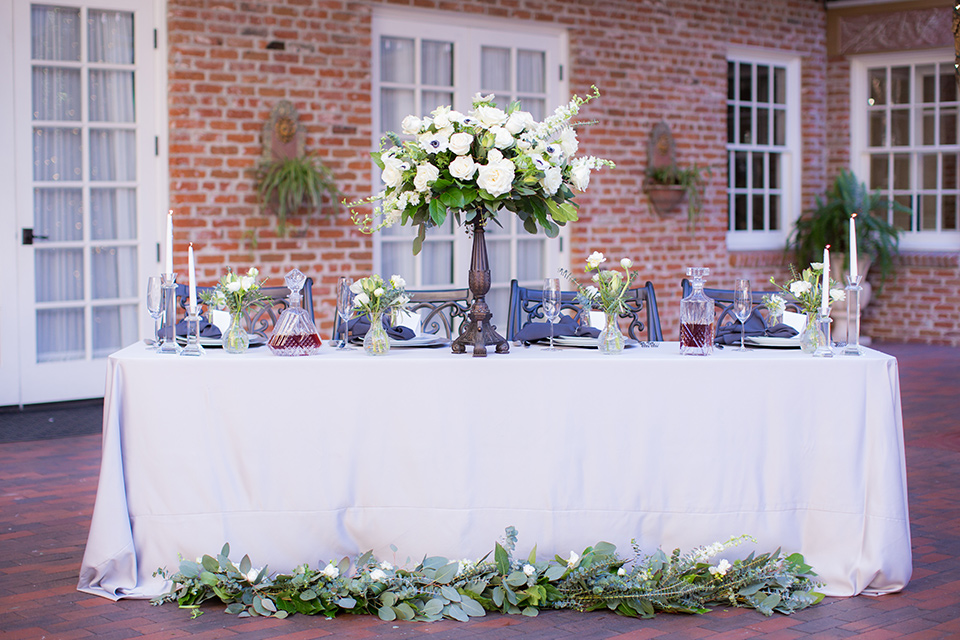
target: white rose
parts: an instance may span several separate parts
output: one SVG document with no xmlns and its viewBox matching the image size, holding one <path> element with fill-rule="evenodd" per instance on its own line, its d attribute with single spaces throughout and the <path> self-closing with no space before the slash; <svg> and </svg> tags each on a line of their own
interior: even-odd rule
<svg viewBox="0 0 960 640">
<path fill-rule="evenodd" d="M 488 164 L 480 166 L 477 180 L 478 186 L 494 197 L 508 193 L 511 189 L 516 169 L 511 161 L 503 157 L 499 150 L 493 149 L 488 155 Z"/>
<path fill-rule="evenodd" d="M 434 125 L 439 129 L 442 129 L 450 124 L 450 120 L 449 115 L 451 110 L 449 106 L 439 106 L 432 113 Z"/>
<path fill-rule="evenodd" d="M 337 566 L 331 563 L 323 569 L 321 573 L 325 576 L 332 578 L 337 578 L 339 575 L 339 570 Z"/>
<path fill-rule="evenodd" d="M 240 278 L 240 285 L 242 290 L 246 291 L 253 287 L 255 283 L 255 279 L 250 276 L 244 276 Z"/>
<path fill-rule="evenodd" d="M 417 190 L 423 192 L 427 190 L 430 183 L 436 181 L 439 176 L 439 169 L 435 166 L 429 163 L 424 163 L 417 166 L 417 171 L 414 180 L 414 185 Z"/>
<path fill-rule="evenodd" d="M 362 282 L 358 280 L 352 283 L 349 287 L 350 291 L 354 294 L 360 294 L 362 291 Z"/>
<path fill-rule="evenodd" d="M 571 167 L 571 181 L 574 187 L 580 191 L 585 191 L 589 184 L 591 171 L 589 165 L 584 162 L 580 162 L 579 159 L 574 161 Z"/>
<path fill-rule="evenodd" d="M 448 144 L 448 149 L 458 156 L 468 153 L 473 141 L 473 135 L 463 132 L 451 134 Z"/>
<path fill-rule="evenodd" d="M 382 287 L 378 287 L 374 290 L 373 295 L 378 298 L 379 298 L 383 296 L 385 292 L 383 288 Z"/>
<path fill-rule="evenodd" d="M 441 132 L 435 133 L 425 133 L 419 136 L 418 141 L 421 148 L 429 154 L 436 154 L 447 150 L 448 146 L 448 137 Z"/>
<path fill-rule="evenodd" d="M 812 262 L 810 266 L 814 270 L 822 270 L 824 266 L 822 262 Z"/>
<path fill-rule="evenodd" d="M 532 577 L 536 572 L 536 568 L 532 565 L 526 563 L 523 567 L 523 573 L 528 577 Z"/>
<path fill-rule="evenodd" d="M 405 288 L 406 284 L 405 280 L 401 276 L 397 275 L 392 275 L 390 279 L 393 286 L 398 289 Z"/>
<path fill-rule="evenodd" d="M 382 181 L 389 187 L 394 188 L 399 186 L 402 182 L 403 178 L 402 171 L 403 163 L 395 159 L 393 159 L 384 163 L 384 168 L 381 174 Z"/>
<path fill-rule="evenodd" d="M 504 127 L 495 127 L 490 130 L 495 135 L 494 146 L 499 149 L 506 149 L 513 145 L 514 141 L 513 135 Z"/>
<path fill-rule="evenodd" d="M 377 582 L 384 580 L 387 577 L 384 571 L 378 568 L 377 568 L 370 572 L 370 577 L 372 581 Z"/>
<path fill-rule="evenodd" d="M 628 258 L 623 258 L 620 262 L 622 268 L 627 269 L 628 269 L 633 265 L 632 261 Z"/>
<path fill-rule="evenodd" d="M 812 286 L 809 282 L 803 281 L 796 281 L 790 284 L 790 291 L 795 297 L 799 297 L 803 294 L 812 291 Z"/>
<path fill-rule="evenodd" d="M 418 117 L 411 115 L 407 115 L 402 121 L 401 125 L 403 134 L 414 135 L 419 133 L 422 123 Z"/>
<path fill-rule="evenodd" d="M 830 296 L 831 302 L 843 301 L 845 298 L 845 291 L 841 289 L 830 289 Z"/>
<path fill-rule="evenodd" d="M 233 280 L 226 283 L 226 287 L 227 291 L 231 293 L 235 293 L 239 291 L 241 287 L 241 284 L 239 280 Z"/>
<path fill-rule="evenodd" d="M 547 195 L 554 195 L 562 182 L 562 172 L 560 167 L 547 167 L 544 172 L 544 176 L 541 180 L 540 183 L 543 187 Z"/>
<path fill-rule="evenodd" d="M 601 264 L 606 261 L 606 259 L 603 254 L 595 251 L 587 258 L 587 264 L 590 269 L 595 269 Z"/>
<path fill-rule="evenodd" d="M 365 292 L 361 292 L 356 295 L 354 302 L 354 306 L 359 307 L 368 305 L 370 301 L 369 296 Z"/>
<path fill-rule="evenodd" d="M 250 267 L 247 273 L 248 276 L 255 278 L 259 273 L 258 269 L 254 267 Z"/>
<path fill-rule="evenodd" d="M 571 127 L 567 127 L 562 130 L 559 142 L 564 154 L 568 157 L 572 157 L 577 151 L 579 145 L 575 130 Z"/>
<path fill-rule="evenodd" d="M 531 114 L 525 111 L 515 111 L 514 113 L 510 114 L 504 126 L 512 135 L 516 135 L 528 128 L 535 122 Z"/>
<path fill-rule="evenodd" d="M 459 155 L 449 166 L 450 174 L 454 177 L 461 180 L 469 180 L 473 178 L 477 170 L 477 165 L 471 157 L 466 155 Z"/>
<path fill-rule="evenodd" d="M 480 123 L 483 127 L 489 129 L 495 126 L 502 125 L 507 119 L 505 112 L 498 108 L 493 106 L 481 105 L 474 110 L 473 115 Z"/>
</svg>

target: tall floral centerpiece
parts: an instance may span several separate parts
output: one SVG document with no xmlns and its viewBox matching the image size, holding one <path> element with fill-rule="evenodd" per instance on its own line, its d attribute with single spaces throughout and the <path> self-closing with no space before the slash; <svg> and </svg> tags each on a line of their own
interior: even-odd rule
<svg viewBox="0 0 960 640">
<path fill-rule="evenodd" d="M 822 308 L 824 290 L 828 296 L 828 305 L 845 299 L 845 292 L 841 285 L 835 281 L 823 282 L 823 263 L 815 262 L 798 274 L 794 266 L 790 266 L 792 279 L 784 285 L 778 284 L 772 276 L 769 281 L 786 294 L 793 296 L 798 302 L 807 318 L 807 322 L 800 336 L 801 348 L 804 352 L 812 353 L 820 346 L 825 337 L 820 334 L 817 321 L 817 314 Z"/>
<path fill-rule="evenodd" d="M 637 275 L 629 270 L 633 264 L 629 258 L 622 258 L 619 265 L 624 269 L 623 273 L 614 269 L 602 269 L 601 265 L 607 261 L 603 253 L 594 252 L 586 259 L 585 273 L 593 273 L 591 279 L 594 284 L 585 287 L 578 283 L 567 271 L 563 273 L 578 286 L 580 297 L 603 311 L 605 316 L 604 328 L 598 338 L 598 348 L 602 354 L 613 355 L 622 353 L 624 346 L 624 338 L 618 323 L 619 314 L 628 312 L 625 301 L 626 293 Z"/>
<path fill-rule="evenodd" d="M 211 291 L 202 293 L 201 297 L 205 303 L 218 309 L 227 310 L 231 316 L 230 326 L 222 336 L 222 343 L 224 350 L 230 353 L 244 353 L 249 346 L 249 337 L 242 323 L 243 315 L 246 310 L 261 305 L 266 297 L 260 290 L 264 280 L 258 280 L 259 270 L 251 266 L 245 275 L 239 276 L 230 268 Z"/>
<path fill-rule="evenodd" d="M 405 280 L 398 275 L 392 275 L 389 281 L 384 281 L 380 275 L 374 275 L 354 282 L 349 288 L 354 295 L 354 308 L 368 316 L 370 326 L 364 337 L 363 344 L 365 352 L 370 355 L 384 355 L 390 350 L 389 339 L 383 325 L 383 314 L 406 308 L 409 298 L 405 291 Z"/>
<path fill-rule="evenodd" d="M 446 106 L 437 107 L 428 117 L 407 116 L 402 122 L 403 139 L 395 133 L 386 134 L 379 152 L 372 153 L 386 188 L 376 196 L 347 205 L 379 202 L 372 214 L 351 213 L 354 221 L 363 232 L 371 233 L 396 224 L 416 225 L 417 233 L 413 243 L 414 255 L 421 251 L 427 228 L 442 225 L 451 213 L 458 224 L 469 225 L 473 238 L 469 283 L 474 301 L 468 313 L 469 322 L 451 347 L 455 353 L 463 353 L 472 344 L 474 356 L 485 356 L 487 344 L 495 344 L 497 353 L 509 352 L 509 346 L 490 323 L 492 315 L 484 299 L 490 287 L 490 275 L 484 237 L 484 226 L 507 211 L 517 216 L 528 233 L 544 232 L 548 237 L 557 237 L 561 225 L 578 220 L 574 192 L 587 189 L 592 170 L 615 164 L 592 156 L 576 156 L 579 144 L 573 119 L 584 104 L 600 95 L 596 87 L 586 98 L 576 96 L 540 123 L 514 101 L 504 110 L 497 106 L 494 95 L 475 95 L 471 109 L 466 115 Z"/>
</svg>

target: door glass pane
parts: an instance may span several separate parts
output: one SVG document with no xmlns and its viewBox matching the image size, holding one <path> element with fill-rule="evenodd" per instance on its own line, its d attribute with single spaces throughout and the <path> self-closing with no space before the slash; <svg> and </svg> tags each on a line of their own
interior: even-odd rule
<svg viewBox="0 0 960 640">
<path fill-rule="evenodd" d="M 505 280 L 509 281 L 511 272 L 511 248 L 509 239 L 500 239 L 490 235 L 486 240 L 486 244 L 491 273 L 493 277 L 499 280 Z"/>
<path fill-rule="evenodd" d="M 892 104 L 910 104 L 910 67 L 894 67 L 890 69 L 890 95 Z"/>
<path fill-rule="evenodd" d="M 919 199 L 920 205 L 919 219 L 920 225 L 920 230 L 936 231 L 937 227 L 937 213 L 936 209 L 937 199 L 936 195 L 921 195 Z"/>
<path fill-rule="evenodd" d="M 424 85 L 443 86 L 453 86 L 453 44 L 449 42 L 426 41 L 422 42 L 421 60 L 422 68 L 421 72 L 422 76 L 421 81 Z"/>
<path fill-rule="evenodd" d="M 91 229 L 91 240 L 121 240 L 136 239 L 137 232 L 136 191 L 132 189 L 99 189 L 91 189 L 90 221 Z"/>
<path fill-rule="evenodd" d="M 957 128 L 958 117 L 956 108 L 949 109 L 945 108 L 941 110 L 940 125 L 940 145 L 955 145 L 958 143 Z"/>
<path fill-rule="evenodd" d="M 896 190 L 906 190 L 911 188 L 910 181 L 911 163 L 910 156 L 906 154 L 895 154 L 893 157 L 894 166 L 893 187 Z"/>
<path fill-rule="evenodd" d="M 32 108 L 34 120 L 53 121 L 78 121 L 81 117 L 80 103 L 81 99 L 80 70 L 76 69 L 65 69 L 45 67 L 34 67 L 32 81 Z"/>
<path fill-rule="evenodd" d="M 870 190 L 877 189 L 885 190 L 889 188 L 888 171 L 889 162 L 887 155 L 873 155 L 870 159 Z"/>
<path fill-rule="evenodd" d="M 40 302 L 52 302 L 83 300 L 83 254 L 81 249 L 45 249 L 37 248 L 34 253 L 35 271 L 35 301 Z"/>
<path fill-rule="evenodd" d="M 404 89 L 382 88 L 380 104 L 381 114 L 380 130 L 382 134 L 388 131 L 400 132 L 400 126 L 403 118 L 416 112 L 415 97 L 414 89 Z"/>
<path fill-rule="evenodd" d="M 449 285 L 453 283 L 452 267 L 453 263 L 453 244 L 450 240 L 442 242 L 425 242 L 422 251 L 421 267 L 422 271 L 421 278 L 422 284 L 426 286 Z"/>
<path fill-rule="evenodd" d="M 135 247 L 93 247 L 91 251 L 91 283 L 93 299 L 103 299 L 125 297 L 137 297 L 137 274 L 136 251 Z"/>
<path fill-rule="evenodd" d="M 34 234 L 40 236 L 47 236 L 47 241 L 79 241 L 83 239 L 82 191 L 78 189 L 56 189 L 36 188 L 34 192 Z"/>
<path fill-rule="evenodd" d="M 877 68 L 875 69 L 870 69 L 867 74 L 868 82 L 868 105 L 886 105 L 886 68 Z"/>
<path fill-rule="evenodd" d="M 81 136 L 80 128 L 67 128 L 39 127 L 34 129 L 33 144 L 33 158 L 34 162 L 33 177 L 35 181 L 78 181 L 82 179 Z"/>
<path fill-rule="evenodd" d="M 134 181 L 136 177 L 136 140 L 134 131 L 110 130 L 91 130 L 89 135 L 90 139 L 90 179 L 98 181 Z"/>
<path fill-rule="evenodd" d="M 871 111 L 868 117 L 868 130 L 869 146 L 874 147 L 881 147 L 885 146 L 886 132 L 886 113 L 882 111 Z"/>
<path fill-rule="evenodd" d="M 764 166 L 764 154 L 758 152 L 752 155 L 752 173 L 751 178 L 752 182 L 751 187 L 755 189 L 760 189 L 764 188 L 764 179 L 765 175 Z"/>
<path fill-rule="evenodd" d="M 82 309 L 72 308 L 70 309 L 43 309 L 37 311 L 37 361 L 41 363 L 46 362 L 76 360 L 85 358 L 84 347 L 84 314 Z"/>
<path fill-rule="evenodd" d="M 517 88 L 519 92 L 542 93 L 546 92 L 545 79 L 545 53 L 540 51 L 518 50 L 517 55 Z"/>
<path fill-rule="evenodd" d="M 31 10 L 31 51 L 33 60 L 81 61 L 80 12 L 79 8 L 73 8 L 32 5 Z"/>
<path fill-rule="evenodd" d="M 913 206 L 911 196 L 907 195 L 898 195 L 893 198 L 894 201 L 900 203 L 902 206 L 907 208 L 907 211 L 895 211 L 893 214 L 892 224 L 898 228 L 908 231 L 913 231 L 913 225 L 912 221 L 913 217 Z"/>
<path fill-rule="evenodd" d="M 521 281 L 534 280 L 540 280 L 544 278 L 544 241 L 541 239 L 520 239 L 518 243 L 517 270 L 517 279 Z"/>
<path fill-rule="evenodd" d="M 133 14 L 128 12 L 94 10 L 88 11 L 88 58 L 91 62 L 119 64 L 134 64 Z"/>
<path fill-rule="evenodd" d="M 518 99 L 521 103 L 521 108 L 530 113 L 534 120 L 541 121 L 546 118 L 546 103 L 544 99 L 540 98 L 535 98 L 524 96 L 518 96 Z"/>
<path fill-rule="evenodd" d="M 380 78 L 384 82 L 407 84 L 415 84 L 415 40 L 406 38 L 382 37 L 381 41 Z"/>
<path fill-rule="evenodd" d="M 937 155 L 931 154 L 920 156 L 920 171 L 921 169 L 920 183 L 922 189 L 933 190 L 937 189 L 939 173 L 937 167 L 938 163 L 938 159 Z"/>
<path fill-rule="evenodd" d="M 448 105 L 452 105 L 453 94 L 449 92 L 428 91 L 424 90 L 422 94 L 421 114 L 426 114 L 430 113 L 439 106 Z"/>
<path fill-rule="evenodd" d="M 89 88 L 89 120 L 97 122 L 135 122 L 133 72 L 123 71 L 91 70 Z"/>
<path fill-rule="evenodd" d="M 93 307 L 91 316 L 92 324 L 92 345 L 93 357 L 98 358 L 106 357 L 115 351 L 135 342 L 137 338 L 136 330 L 137 310 L 136 305 L 115 306 Z"/>
<path fill-rule="evenodd" d="M 381 246 L 381 259 L 383 275 L 387 277 L 394 274 L 403 276 L 402 277 L 412 283 L 415 281 L 415 273 L 414 258 L 411 247 L 410 242 L 384 242 Z"/>
<path fill-rule="evenodd" d="M 483 92 L 504 92 L 509 93 L 511 88 L 510 65 L 510 48 L 490 47 L 486 46 L 481 48 L 481 84 Z"/>
</svg>

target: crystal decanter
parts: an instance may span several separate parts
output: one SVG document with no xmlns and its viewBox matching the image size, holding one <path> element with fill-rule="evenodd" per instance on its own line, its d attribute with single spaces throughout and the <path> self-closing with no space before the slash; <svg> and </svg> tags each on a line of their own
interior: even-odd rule
<svg viewBox="0 0 960 640">
<path fill-rule="evenodd" d="M 715 320 L 714 301 L 704 294 L 704 278 L 710 275 L 709 268 L 692 268 L 687 268 L 687 276 L 691 279 L 692 291 L 689 295 L 681 300 L 680 313 L 680 353 L 686 355 L 712 355 L 715 331 Z"/>
<path fill-rule="evenodd" d="M 288 297 L 289 306 L 281 315 L 276 324 L 268 343 L 269 348 L 275 355 L 288 356 L 314 355 L 318 353 L 322 343 L 312 318 L 308 314 L 300 305 L 301 290 L 307 277 L 298 270 L 293 268 L 285 277 L 285 283 L 291 292 Z"/>
</svg>

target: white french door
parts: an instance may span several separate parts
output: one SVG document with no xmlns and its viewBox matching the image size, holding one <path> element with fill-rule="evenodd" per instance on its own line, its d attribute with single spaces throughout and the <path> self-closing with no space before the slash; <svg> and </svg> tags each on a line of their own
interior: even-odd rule
<svg viewBox="0 0 960 640">
<path fill-rule="evenodd" d="M 504 108 L 515 99 L 539 121 L 551 114 L 554 108 L 567 99 L 566 84 L 562 78 L 566 41 L 562 30 L 543 30 L 512 22 L 458 21 L 451 16 L 415 11 L 394 12 L 378 11 L 374 17 L 374 100 L 376 145 L 386 131 L 399 132 L 402 119 L 409 114 L 424 116 L 440 105 L 449 105 L 466 114 L 476 93 L 495 94 L 498 104 Z M 420 255 L 412 256 L 413 227 L 390 227 L 375 236 L 375 268 L 384 275 L 401 274 L 412 289 L 466 287 L 472 240 L 449 220 L 441 228 L 429 229 Z M 510 280 L 516 278 L 524 285 L 540 287 L 544 277 L 557 275 L 558 266 L 564 266 L 567 229 L 562 227 L 559 239 L 526 233 L 514 215 L 500 215 L 501 226 L 488 224 L 486 241 L 492 280 L 487 300 L 494 314 L 494 322 L 502 331 L 506 327 Z"/>
<path fill-rule="evenodd" d="M 43 4 L 13 0 L 10 43 L 0 55 L 0 79 L 5 93 L 0 113 L 11 112 L 6 120 L 13 142 L 10 198 L 0 201 L 4 248 L 14 246 L 15 262 L 3 270 L 0 321 L 0 404 L 23 404 L 103 396 L 106 355 L 139 339 L 144 322 L 141 280 L 157 266 L 157 181 L 157 107 L 153 0 L 103 0 L 92 6 L 68 0 Z"/>
</svg>

